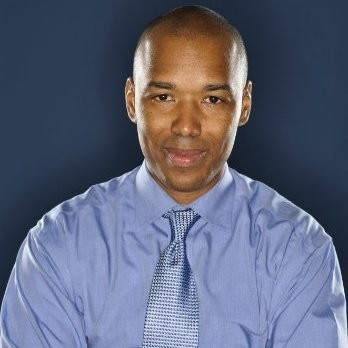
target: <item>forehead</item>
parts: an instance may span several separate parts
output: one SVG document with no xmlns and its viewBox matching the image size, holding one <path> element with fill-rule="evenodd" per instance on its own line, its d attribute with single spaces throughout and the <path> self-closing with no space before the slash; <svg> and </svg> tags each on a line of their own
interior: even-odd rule
<svg viewBox="0 0 348 348">
<path fill-rule="evenodd" d="M 199 88 L 203 85 L 218 83 L 229 84 L 233 90 L 239 90 L 243 85 L 243 74 L 242 65 L 239 58 L 237 45 L 233 41 L 231 37 L 226 35 L 192 35 L 188 37 L 159 32 L 146 38 L 140 48 L 135 61 L 134 78 L 137 85 L 145 87 L 150 81 L 158 81 L 169 82 L 186 89 L 195 88 Z"/>
<path fill-rule="evenodd" d="M 227 35 L 204 35 L 198 34 L 187 36 L 178 35 L 162 32 L 156 32 L 148 36 L 143 42 L 136 57 L 135 64 L 135 74 L 139 78 L 159 78 L 174 75 L 194 79 L 198 79 L 202 77 L 212 80 L 228 80 L 237 75 L 238 65 L 238 57 L 237 46 L 233 41 L 231 37 Z"/>
</svg>

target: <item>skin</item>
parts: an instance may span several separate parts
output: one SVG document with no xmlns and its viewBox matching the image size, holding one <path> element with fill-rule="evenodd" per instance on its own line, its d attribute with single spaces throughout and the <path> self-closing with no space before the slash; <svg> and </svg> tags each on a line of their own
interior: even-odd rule
<svg viewBox="0 0 348 348">
<path fill-rule="evenodd" d="M 129 117 L 137 126 L 139 141 L 149 172 L 159 185 L 179 204 L 188 204 L 200 197 L 214 186 L 223 174 L 224 166 L 232 150 L 238 126 L 244 125 L 250 118 L 252 83 L 243 81 L 236 46 L 229 35 L 197 35 L 193 38 L 168 34 L 163 28 L 154 32 L 144 41 L 136 58 L 134 77 L 127 79 L 125 90 L 126 107 Z"/>
</svg>

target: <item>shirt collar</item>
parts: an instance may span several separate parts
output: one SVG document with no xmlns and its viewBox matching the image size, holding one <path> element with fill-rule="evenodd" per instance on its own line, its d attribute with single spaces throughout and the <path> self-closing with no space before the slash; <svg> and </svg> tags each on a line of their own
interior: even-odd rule
<svg viewBox="0 0 348 348">
<path fill-rule="evenodd" d="M 227 227 L 228 223 L 228 211 L 231 211 L 233 184 L 233 178 L 226 162 L 224 169 L 224 173 L 218 182 L 206 193 L 190 204 L 186 205 L 180 205 L 163 190 L 151 176 L 146 167 L 146 161 L 144 160 L 136 175 L 135 182 L 135 196 L 136 218 L 136 223 L 139 228 L 144 224 L 153 222 L 171 209 L 186 208 L 190 207 L 196 211 L 202 218 L 211 223 L 220 227 Z"/>
<path fill-rule="evenodd" d="M 233 177 L 226 162 L 223 170 L 224 170 L 222 177 L 220 179 L 210 190 L 189 205 L 200 215 L 200 216 L 209 222 L 219 227 L 226 228 L 230 222 L 229 219 L 232 209 L 234 185 L 233 184 Z"/>
</svg>

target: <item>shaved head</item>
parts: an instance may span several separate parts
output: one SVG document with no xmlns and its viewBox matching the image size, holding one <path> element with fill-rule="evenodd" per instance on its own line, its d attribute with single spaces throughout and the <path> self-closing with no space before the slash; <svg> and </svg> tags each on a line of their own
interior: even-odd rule
<svg viewBox="0 0 348 348">
<path fill-rule="evenodd" d="M 247 56 L 243 39 L 238 31 L 226 18 L 215 12 L 207 8 L 200 6 L 182 6 L 174 9 L 156 18 L 146 26 L 137 43 L 134 56 L 133 69 L 133 78 L 136 77 L 138 70 L 142 70 L 143 60 L 143 51 L 146 45 L 157 38 L 165 35 L 170 36 L 183 37 L 190 41 L 203 36 L 212 37 L 225 38 L 231 42 L 231 50 L 234 51 L 233 55 L 234 63 L 244 85 L 247 81 L 248 67 Z M 226 52 L 221 53 L 226 55 Z"/>
<path fill-rule="evenodd" d="M 185 204 L 192 202 L 206 192 L 216 184 L 223 173 L 226 162 L 232 150 L 238 127 L 246 124 L 249 118 L 251 107 L 252 82 L 247 80 L 247 60 L 244 45 L 239 33 L 224 17 L 206 8 L 198 6 L 185 6 L 173 10 L 155 19 L 147 25 L 140 37 L 136 48 L 133 67 L 133 76 L 126 79 L 125 96 L 127 110 L 130 120 L 136 124 L 140 145 L 145 158 L 148 171 L 159 185 L 178 203 Z"/>
</svg>

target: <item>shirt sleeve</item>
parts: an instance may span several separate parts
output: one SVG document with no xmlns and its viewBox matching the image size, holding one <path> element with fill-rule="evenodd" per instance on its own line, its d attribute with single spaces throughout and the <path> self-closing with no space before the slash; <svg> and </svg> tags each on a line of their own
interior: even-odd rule
<svg viewBox="0 0 348 348">
<path fill-rule="evenodd" d="M 311 232 L 300 237 L 295 233 L 294 238 L 290 241 L 275 282 L 272 297 L 272 306 L 269 316 L 269 332 L 266 348 L 293 348 L 304 347 L 327 348 L 348 348 L 347 333 L 346 302 L 340 268 L 334 246 L 330 238 L 323 231 Z"/>
<path fill-rule="evenodd" d="M 40 221 L 38 225 L 29 232 L 19 251 L 15 265 L 12 271 L 2 304 L 0 322 L 0 347 L 4 348 L 13 347 L 29 348 L 52 347 L 87 347 L 84 331 L 83 316 L 75 304 L 72 284 L 68 265 L 69 260 L 63 231 L 57 227 L 58 223 L 47 218 Z"/>
</svg>

